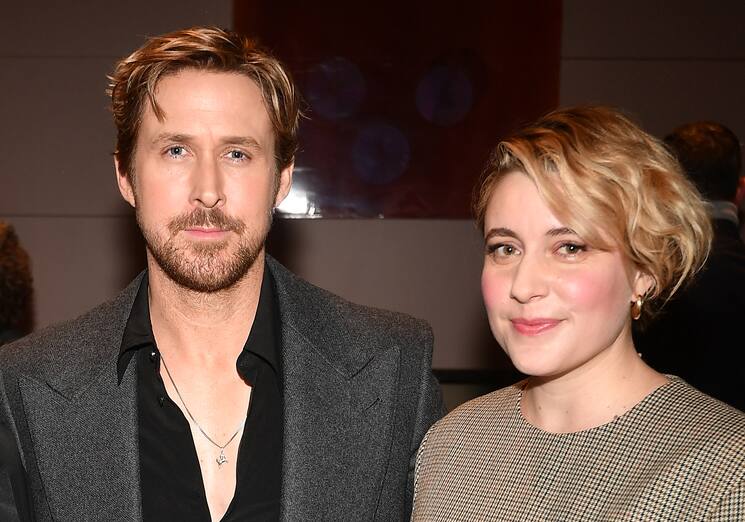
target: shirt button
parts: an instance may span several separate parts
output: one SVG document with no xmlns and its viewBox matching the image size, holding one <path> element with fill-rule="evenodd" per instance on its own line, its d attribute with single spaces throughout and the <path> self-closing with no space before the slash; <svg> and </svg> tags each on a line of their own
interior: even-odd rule
<svg viewBox="0 0 745 522">
<path fill-rule="evenodd" d="M 164 396 L 159 396 L 158 399 L 159 404 L 162 408 L 164 404 Z"/>
<path fill-rule="evenodd" d="M 155 350 L 151 350 L 149 357 L 151 362 L 155 363 L 157 359 L 157 354 Z"/>
</svg>

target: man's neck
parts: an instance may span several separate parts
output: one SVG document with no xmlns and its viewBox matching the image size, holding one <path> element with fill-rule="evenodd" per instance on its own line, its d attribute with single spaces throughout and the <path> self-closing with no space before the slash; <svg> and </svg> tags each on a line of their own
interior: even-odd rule
<svg viewBox="0 0 745 522">
<path fill-rule="evenodd" d="M 228 289 L 212 293 L 197 292 L 179 285 L 166 275 L 152 257 L 148 255 L 149 299 L 150 314 L 153 332 L 161 352 L 166 351 L 172 358 L 176 356 L 201 364 L 209 364 L 226 358 L 233 363 L 240 352 L 252 326 L 258 305 L 264 271 L 264 252 L 261 252 L 249 270 L 240 281 Z"/>
</svg>

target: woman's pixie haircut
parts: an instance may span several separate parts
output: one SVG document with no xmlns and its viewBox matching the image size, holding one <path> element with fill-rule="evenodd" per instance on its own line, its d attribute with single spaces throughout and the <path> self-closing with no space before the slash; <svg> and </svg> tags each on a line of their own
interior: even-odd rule
<svg viewBox="0 0 745 522">
<path fill-rule="evenodd" d="M 496 186 L 506 174 L 517 171 L 525 174 L 534 182 L 540 194 L 554 214 L 591 246 L 602 249 L 619 249 L 631 264 L 652 277 L 654 282 L 646 296 L 645 315 L 650 316 L 704 265 L 711 245 L 712 229 L 704 202 L 695 187 L 684 175 L 679 164 L 662 142 L 648 134 L 615 109 L 601 106 L 581 106 L 555 110 L 498 144 L 489 160 L 475 193 L 473 209 L 478 226 L 483 231 L 486 208 Z"/>
<path fill-rule="evenodd" d="M 273 127 L 275 138 L 275 165 L 277 173 L 292 164 L 298 147 L 297 130 L 301 114 L 299 97 L 289 74 L 278 60 L 243 35 L 213 27 L 195 27 L 150 38 L 143 46 L 116 64 L 107 92 L 111 97 L 113 117 L 117 130 L 117 140 L 115 154 L 121 172 L 128 176 L 132 175 L 132 159 L 146 99 L 157 118 L 163 119 L 163 112 L 157 104 L 155 95 L 158 83 L 163 77 L 187 69 L 192 69 L 243 74 L 255 82 L 260 90 Z"/>
</svg>

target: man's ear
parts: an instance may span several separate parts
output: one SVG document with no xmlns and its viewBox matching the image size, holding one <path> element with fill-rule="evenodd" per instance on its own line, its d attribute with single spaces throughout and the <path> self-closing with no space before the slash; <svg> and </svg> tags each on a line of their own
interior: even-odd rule
<svg viewBox="0 0 745 522">
<path fill-rule="evenodd" d="M 290 191 L 292 183 L 292 179 L 294 167 L 294 162 L 284 168 L 279 174 L 280 177 L 277 192 L 275 196 L 274 207 L 278 207 L 285 198 L 286 198 Z"/>
<path fill-rule="evenodd" d="M 118 187 L 123 199 L 129 203 L 132 207 L 136 207 L 134 193 L 134 189 L 132 184 L 131 177 L 120 169 L 120 165 L 118 160 L 115 156 L 114 163 Z"/>
</svg>

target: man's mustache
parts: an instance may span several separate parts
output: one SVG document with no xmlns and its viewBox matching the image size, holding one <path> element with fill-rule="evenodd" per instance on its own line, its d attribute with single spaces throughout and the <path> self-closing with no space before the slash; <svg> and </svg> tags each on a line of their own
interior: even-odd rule
<svg viewBox="0 0 745 522">
<path fill-rule="evenodd" d="M 174 235 L 183 230 L 196 227 L 204 227 L 217 228 L 221 230 L 232 231 L 239 234 L 243 232 L 245 228 L 245 224 L 238 219 L 228 215 L 220 209 L 195 209 L 191 211 L 176 217 L 170 221 L 168 227 L 171 234 Z"/>
</svg>

